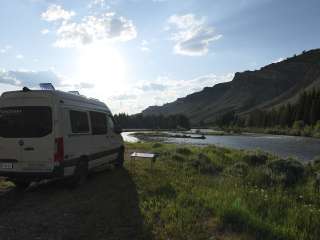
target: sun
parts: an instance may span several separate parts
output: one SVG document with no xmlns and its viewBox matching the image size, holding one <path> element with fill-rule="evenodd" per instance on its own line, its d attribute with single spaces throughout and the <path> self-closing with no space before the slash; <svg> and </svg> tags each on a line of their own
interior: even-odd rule
<svg viewBox="0 0 320 240">
<path fill-rule="evenodd" d="M 96 43 L 86 46 L 82 47 L 79 51 L 79 56 L 77 60 L 77 80 L 82 82 L 94 84 L 97 88 L 101 88 L 110 92 L 118 90 L 123 85 L 126 78 L 126 66 L 125 62 L 123 58 L 117 49 L 105 43 Z"/>
</svg>

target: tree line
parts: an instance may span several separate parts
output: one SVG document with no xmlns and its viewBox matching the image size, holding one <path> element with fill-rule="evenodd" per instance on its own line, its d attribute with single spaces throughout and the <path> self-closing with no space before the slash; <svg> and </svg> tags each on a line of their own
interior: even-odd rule
<svg viewBox="0 0 320 240">
<path fill-rule="evenodd" d="M 122 128 L 127 129 L 190 129 L 190 124 L 189 119 L 185 116 L 181 114 L 171 115 L 167 116 L 159 115 L 151 115 L 145 116 L 142 114 L 129 115 L 125 113 L 121 113 L 114 115 L 115 120 Z"/>
<path fill-rule="evenodd" d="M 288 128 L 300 130 L 306 130 L 310 132 L 315 131 L 320 131 L 320 90 L 314 89 L 310 91 L 305 91 L 300 94 L 296 103 L 289 103 L 273 109 L 269 110 L 255 110 L 246 116 L 239 116 L 233 111 L 224 114 L 217 118 L 213 124 L 222 127 L 245 127 L 268 128 Z"/>
<path fill-rule="evenodd" d="M 314 89 L 308 92 L 306 91 L 299 96 L 298 101 L 294 104 L 289 103 L 278 108 L 267 111 L 257 110 L 251 113 L 246 120 L 245 123 L 246 126 L 263 127 L 271 127 L 275 126 L 288 127 L 297 127 L 298 124 L 302 127 L 307 125 L 312 126 L 316 125 L 320 118 L 320 91 Z"/>
</svg>

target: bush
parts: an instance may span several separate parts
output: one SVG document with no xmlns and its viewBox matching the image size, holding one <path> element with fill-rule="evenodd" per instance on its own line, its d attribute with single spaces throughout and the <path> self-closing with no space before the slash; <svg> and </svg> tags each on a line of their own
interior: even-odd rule
<svg viewBox="0 0 320 240">
<path fill-rule="evenodd" d="M 260 167 L 249 172 L 249 173 L 246 178 L 246 181 L 250 183 L 255 186 L 264 187 L 268 187 L 272 186 L 276 182 L 274 178 L 273 177 L 272 171 L 270 168 L 266 167 Z"/>
<path fill-rule="evenodd" d="M 191 160 L 190 165 L 191 163 L 191 166 L 199 170 L 200 170 L 201 173 L 206 174 L 215 175 L 219 173 L 223 170 L 223 167 L 217 163 L 211 160 L 210 159 L 206 154 L 200 153 L 199 155 L 198 153 L 198 158 Z"/>
<path fill-rule="evenodd" d="M 292 186 L 294 185 L 302 179 L 304 175 L 304 167 L 302 163 L 296 160 L 290 159 L 280 159 L 272 162 L 268 165 L 274 174 L 280 176 L 279 180 L 284 182 L 283 183 L 287 186 Z"/>
<path fill-rule="evenodd" d="M 250 233 L 255 235 L 256 239 L 284 240 L 295 239 L 277 228 L 266 223 L 259 218 L 250 213 L 249 211 L 240 207 L 232 207 L 232 208 L 225 210 L 222 215 L 221 218 L 222 227 L 227 229 L 231 229 L 233 231 Z"/>
<path fill-rule="evenodd" d="M 172 157 L 172 161 L 173 160 L 177 162 L 181 162 L 179 163 L 185 162 L 185 158 L 182 156 L 178 154 L 174 154 Z"/>
<path fill-rule="evenodd" d="M 243 162 L 236 162 L 236 163 L 232 165 L 232 166 L 227 169 L 227 172 L 232 175 L 235 176 L 243 176 L 247 175 L 249 167 L 247 163 Z"/>
<path fill-rule="evenodd" d="M 257 166 L 266 164 L 267 160 L 268 160 L 268 156 L 266 154 L 262 153 L 256 153 L 252 154 L 249 154 L 244 156 L 244 161 L 248 163 L 249 165 L 253 166 Z"/>
<path fill-rule="evenodd" d="M 175 151 L 178 152 L 176 153 L 187 156 L 192 154 L 192 151 L 188 148 L 182 147 L 184 148 L 179 148 Z"/>
<path fill-rule="evenodd" d="M 158 187 L 152 191 L 149 192 L 150 196 L 158 196 L 160 197 L 169 199 L 177 197 L 176 196 L 176 192 L 174 188 L 170 183 L 167 183 Z"/>
<path fill-rule="evenodd" d="M 299 130 L 303 129 L 304 125 L 305 125 L 304 121 L 300 120 L 299 121 L 295 121 L 293 124 L 293 129 Z"/>
<path fill-rule="evenodd" d="M 159 143 L 154 143 L 152 146 L 152 148 L 159 148 L 163 146 L 163 144 Z"/>
</svg>

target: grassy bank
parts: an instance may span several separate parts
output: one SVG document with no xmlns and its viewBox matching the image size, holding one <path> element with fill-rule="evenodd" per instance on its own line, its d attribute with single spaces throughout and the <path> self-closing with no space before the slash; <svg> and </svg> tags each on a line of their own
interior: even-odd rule
<svg viewBox="0 0 320 240">
<path fill-rule="evenodd" d="M 315 192 L 315 174 L 320 168 L 320 162 L 305 166 L 293 160 L 281 160 L 259 153 L 254 153 L 218 148 L 211 146 L 204 148 L 175 146 L 158 143 L 128 144 L 128 151 L 146 151 L 159 152 L 160 156 L 153 171 L 149 170 L 149 162 L 144 160 L 138 161 L 132 175 L 138 189 L 140 208 L 145 221 L 145 227 L 152 232 L 155 239 L 317 239 L 320 234 L 320 199 L 319 194 Z"/>
</svg>

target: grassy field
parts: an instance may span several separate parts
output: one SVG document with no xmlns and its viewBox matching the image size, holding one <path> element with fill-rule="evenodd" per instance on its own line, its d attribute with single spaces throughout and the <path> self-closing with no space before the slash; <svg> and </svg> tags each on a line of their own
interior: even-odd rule
<svg viewBox="0 0 320 240">
<path fill-rule="evenodd" d="M 149 170 L 149 162 L 143 160 L 137 161 L 134 169 L 129 168 L 138 190 L 140 210 L 144 219 L 144 224 L 152 233 L 155 239 L 314 239 L 319 239 L 320 233 L 320 198 L 316 190 L 315 174 L 320 168 L 319 162 L 305 166 L 294 160 L 282 160 L 260 153 L 253 153 L 219 148 L 212 146 L 202 148 L 186 146 L 167 145 L 160 143 L 140 143 L 136 144 L 128 144 L 129 152 L 134 150 L 156 152 L 161 153 L 154 170 Z"/>
<path fill-rule="evenodd" d="M 112 234 L 119 239 L 163 239 L 192 240 L 196 239 L 227 240 L 241 239 L 245 240 L 262 239 L 278 240 L 295 239 L 320 239 L 320 199 L 316 174 L 320 169 L 320 160 L 306 166 L 294 160 L 283 160 L 258 152 L 247 152 L 214 147 L 197 147 L 158 143 L 136 143 L 126 145 L 126 161 L 124 170 L 104 173 L 89 179 L 85 185 L 74 190 L 49 187 L 26 193 L 18 198 L 12 209 L 5 207 L 6 211 L 0 214 L 3 219 L 11 219 L 8 228 L 3 228 L 3 234 L 10 236 L 38 234 L 38 223 L 42 217 L 63 223 L 57 230 L 51 229 L 53 234 L 57 231 L 74 236 L 75 232 L 81 237 L 90 235 L 92 239 L 104 239 Z M 129 159 L 129 154 L 134 151 L 145 152 L 155 152 L 160 154 L 152 170 L 149 160 L 139 159 L 132 165 Z M 134 228 L 129 227 L 133 233 L 123 231 L 123 226 L 128 226 L 128 220 L 132 226 L 139 225 L 139 234 L 134 235 Z M 34 216 L 27 223 L 20 219 L 26 215 Z M 77 231 L 70 232 L 71 223 L 79 226 Z M 8 184 L 0 180 L 0 187 Z M 17 226 L 12 232 L 10 226 Z M 47 215 L 43 216 L 40 212 L 46 212 Z M 20 232 L 24 229 L 31 232 Z M 41 232 L 42 235 L 50 232 Z M 51 213 L 48 209 L 53 209 Z"/>
</svg>

